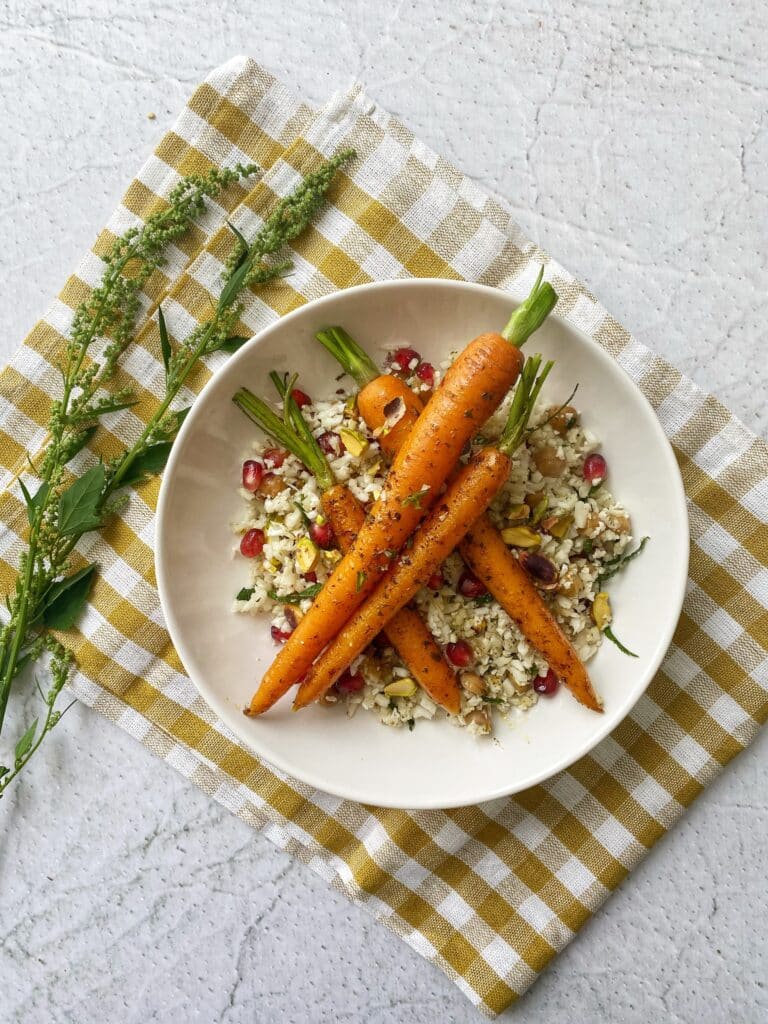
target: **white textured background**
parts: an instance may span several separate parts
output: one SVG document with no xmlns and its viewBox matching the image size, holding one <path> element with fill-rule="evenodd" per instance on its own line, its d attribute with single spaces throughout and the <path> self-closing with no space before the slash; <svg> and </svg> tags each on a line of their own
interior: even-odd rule
<svg viewBox="0 0 768 1024">
<path fill-rule="evenodd" d="M 576 273 L 634 333 L 720 397 L 757 432 L 766 435 L 768 156 L 767 7 L 753 3 L 605 0 L 601 3 L 373 2 L 298 0 L 287 3 L 73 0 L 55 3 L 0 2 L 0 277 L 3 316 L 0 355 L 7 358 L 91 242 L 127 183 L 208 68 L 246 51 L 314 102 L 357 76 L 372 95 L 481 184 L 506 196 L 526 231 Z M 100 718 L 76 706 L 23 783 L 0 805 L 0 1019 L 21 1022 L 361 1022 L 383 1024 L 481 1019 L 449 981 L 388 933 Z M 768 737 L 764 734 L 697 803 L 506 1019 L 529 1024 L 588 1022 L 759 1022 L 768 1019 L 765 839 L 768 829 Z"/>
</svg>

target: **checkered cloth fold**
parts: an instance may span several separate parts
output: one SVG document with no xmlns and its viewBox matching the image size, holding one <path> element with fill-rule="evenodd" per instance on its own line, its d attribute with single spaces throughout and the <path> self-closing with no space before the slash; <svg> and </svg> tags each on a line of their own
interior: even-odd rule
<svg viewBox="0 0 768 1024">
<path fill-rule="evenodd" d="M 83 540 L 79 554 L 103 568 L 75 642 L 80 669 L 73 683 L 76 696 L 136 737 L 237 815 L 307 864 L 443 969 L 488 1016 L 501 1012 L 524 990 L 726 763 L 750 742 L 768 709 L 768 497 L 766 445 L 677 371 L 636 342 L 577 281 L 526 238 L 503 206 L 424 145 L 356 87 L 314 111 L 253 62 L 239 57 L 211 74 L 137 176 L 97 242 L 5 371 L 0 382 L 0 462 L 2 466 L 0 577 L 5 588 L 12 583 L 26 517 L 14 479 L 28 452 L 42 449 L 49 401 L 59 391 L 56 364 L 76 306 L 102 276 L 101 255 L 115 237 L 159 208 L 180 175 L 253 160 L 266 170 L 251 192 L 232 187 L 171 254 L 168 265 L 148 282 L 143 298 L 143 327 L 120 372 L 143 399 L 137 407 L 113 415 L 74 468 L 82 472 L 97 454 L 110 456 L 139 431 L 164 385 L 156 318 L 150 319 L 159 300 L 177 338 L 208 316 L 231 242 L 225 215 L 249 238 L 268 209 L 322 159 L 351 144 L 360 156 L 332 194 L 328 209 L 294 246 L 295 273 L 250 295 L 242 326 L 255 333 L 285 312 L 338 288 L 398 276 L 435 276 L 480 281 L 523 297 L 520 283 L 541 260 L 561 297 L 557 312 L 609 351 L 650 399 L 676 452 L 685 482 L 692 534 L 692 555 L 685 607 L 671 649 L 650 688 L 629 717 L 588 756 L 550 781 L 509 799 L 454 811 L 409 812 L 362 807 L 304 787 L 255 759 L 216 719 L 189 681 L 165 631 L 154 579 L 152 550 L 157 481 L 141 486 L 114 525 Z M 225 357 L 215 354 L 191 384 L 196 392 Z"/>
</svg>

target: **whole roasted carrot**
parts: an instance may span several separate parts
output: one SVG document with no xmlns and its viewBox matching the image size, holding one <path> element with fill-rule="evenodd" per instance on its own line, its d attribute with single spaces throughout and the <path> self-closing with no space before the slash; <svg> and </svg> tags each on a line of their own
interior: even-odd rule
<svg viewBox="0 0 768 1024">
<path fill-rule="evenodd" d="M 497 445 L 483 448 L 461 469 L 415 533 L 408 549 L 403 551 L 373 592 L 347 623 L 344 629 L 322 654 L 307 675 L 296 696 L 293 708 L 298 709 L 320 698 L 355 658 L 364 651 L 373 638 L 428 580 L 430 576 L 461 541 L 507 480 L 511 466 L 511 454 L 522 440 L 527 422 L 552 363 L 547 363 L 539 373 L 540 357 L 536 356 L 527 362 L 517 386 L 506 425 Z"/>
<path fill-rule="evenodd" d="M 327 460 L 308 427 L 286 384 L 273 374 L 273 379 L 284 400 L 284 420 L 280 420 L 270 407 L 246 389 L 241 389 L 233 400 L 245 414 L 296 456 L 315 477 L 320 488 L 323 511 L 332 528 L 341 552 L 348 550 L 365 522 L 365 510 L 347 487 L 335 481 Z M 430 697 L 452 714 L 460 711 L 460 689 L 454 672 L 418 613 L 410 608 L 403 608 L 388 624 L 385 635 L 415 679 Z M 259 688 L 245 713 L 253 716 L 262 713 L 284 694 L 276 691 L 268 693 Z"/>
<path fill-rule="evenodd" d="M 518 626 L 522 634 L 542 655 L 578 701 L 593 710 L 600 710 L 599 700 L 583 663 L 529 576 L 504 541 L 488 516 L 484 513 L 474 524 L 458 547 L 466 563 Z M 378 441 L 385 452 L 393 455 L 403 443 L 423 407 L 421 399 L 402 379 L 391 374 L 382 374 L 368 355 L 348 333 L 338 326 L 317 332 L 316 337 L 335 357 L 360 388 L 357 401 L 358 411 L 368 426 L 375 431 L 381 430 L 387 419 L 386 409 L 394 402 L 402 403 L 404 412 L 394 429 L 381 435 Z"/>
<path fill-rule="evenodd" d="M 262 679 L 264 693 L 282 692 L 303 677 L 316 657 L 338 633 L 374 587 L 388 566 L 382 564 L 382 553 L 397 552 L 432 505 L 456 463 L 467 441 L 471 439 L 501 402 L 519 374 L 524 359 L 518 347 L 540 326 L 557 301 L 555 291 L 539 277 L 528 298 L 515 312 L 501 334 L 482 334 L 471 342 L 455 360 L 396 455 L 382 491 L 356 539 Z"/>
</svg>

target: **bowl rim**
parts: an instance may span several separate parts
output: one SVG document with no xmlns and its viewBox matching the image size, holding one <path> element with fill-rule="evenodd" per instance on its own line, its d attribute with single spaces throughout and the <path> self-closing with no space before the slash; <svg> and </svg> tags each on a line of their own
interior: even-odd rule
<svg viewBox="0 0 768 1024">
<path fill-rule="evenodd" d="M 158 590 L 165 626 L 190 681 L 217 716 L 236 736 L 238 741 L 266 763 L 302 783 L 346 800 L 388 808 L 408 810 L 430 810 L 474 805 L 515 794 L 547 781 L 588 754 L 628 717 L 650 685 L 670 647 L 682 610 L 687 584 L 690 553 L 690 526 L 683 480 L 673 449 L 650 402 L 619 362 L 593 338 L 555 310 L 549 317 L 586 340 L 598 359 L 610 364 L 611 370 L 622 375 L 645 407 L 670 479 L 677 491 L 676 516 L 682 526 L 685 541 L 675 578 L 665 578 L 665 588 L 673 588 L 676 608 L 657 644 L 655 653 L 648 663 L 634 699 L 617 717 L 605 715 L 595 733 L 577 751 L 566 754 L 546 768 L 526 777 L 522 783 L 500 784 L 484 791 L 476 797 L 449 804 L 433 799 L 416 800 L 407 804 L 385 797 L 372 801 L 370 794 L 358 788 L 354 783 L 327 788 L 327 784 L 310 771 L 298 769 L 286 758 L 260 752 L 251 737 L 246 737 L 240 729 L 241 713 L 233 713 L 233 706 L 211 689 L 205 680 L 198 680 L 186 666 L 184 636 L 170 602 L 164 537 L 170 484 L 184 447 L 182 442 L 195 428 L 196 410 L 202 407 L 201 399 L 216 387 L 221 371 L 244 360 L 272 334 L 312 310 L 320 310 L 344 295 L 406 288 L 433 287 L 470 292 L 480 295 L 504 296 L 517 305 L 522 301 L 507 290 L 477 283 L 440 278 L 405 278 L 370 282 L 335 291 L 310 301 L 279 317 L 256 333 L 211 376 L 194 400 L 173 445 L 161 479 L 155 519 L 155 569 Z"/>
</svg>

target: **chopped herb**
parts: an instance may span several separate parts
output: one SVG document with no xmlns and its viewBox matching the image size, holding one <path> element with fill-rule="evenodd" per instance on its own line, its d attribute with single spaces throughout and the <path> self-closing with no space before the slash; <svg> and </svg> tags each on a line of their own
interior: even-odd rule
<svg viewBox="0 0 768 1024">
<path fill-rule="evenodd" d="M 608 639 L 626 655 L 636 658 L 639 656 L 627 648 L 620 642 L 613 632 L 610 626 L 604 628 L 603 633 Z"/>
<path fill-rule="evenodd" d="M 642 552 L 646 544 L 650 538 L 646 536 L 641 539 L 637 548 L 630 552 L 618 556 L 604 563 L 603 570 L 598 577 L 596 583 L 598 589 L 602 589 L 603 584 L 625 568 L 625 566 Z"/>
<path fill-rule="evenodd" d="M 246 601 L 250 599 L 254 592 L 254 588 L 242 588 L 238 593 L 235 600 L 242 601 Z"/>
<path fill-rule="evenodd" d="M 568 397 L 565 402 L 558 407 L 541 423 L 535 426 L 527 428 L 529 434 L 546 426 L 568 406 L 569 406 L 579 388 L 579 384 L 577 383 Z M 566 425 L 566 429 L 570 429 L 576 422 L 576 415 L 570 417 Z"/>
<path fill-rule="evenodd" d="M 492 593 L 486 593 L 474 599 L 474 603 L 481 606 L 490 604 L 494 599 Z"/>
<path fill-rule="evenodd" d="M 388 709 L 391 710 L 396 710 L 397 708 L 397 704 L 394 698 L 390 698 L 388 704 Z"/>
<path fill-rule="evenodd" d="M 590 538 L 583 538 L 581 545 L 581 553 L 588 555 L 592 553 L 594 546 L 594 541 Z"/>
<path fill-rule="evenodd" d="M 587 493 L 587 497 L 590 497 L 594 494 L 604 485 L 605 479 L 603 478 L 592 485 Z"/>
<path fill-rule="evenodd" d="M 367 578 L 367 574 L 363 571 L 358 571 L 356 578 L 356 592 L 360 592 L 364 585 Z"/>
<path fill-rule="evenodd" d="M 319 593 L 322 588 L 322 583 L 315 583 L 298 592 L 294 592 L 284 596 L 279 596 L 275 590 L 269 590 L 268 595 L 273 601 L 283 604 L 296 604 L 307 598 L 313 598 Z"/>
<path fill-rule="evenodd" d="M 301 516 L 305 528 L 310 529 L 312 525 L 312 523 L 310 519 L 302 505 L 299 501 L 295 501 L 294 504 Z"/>
<path fill-rule="evenodd" d="M 498 697 L 489 697 L 487 696 L 483 698 L 485 704 L 500 705 L 505 703 L 505 699 Z"/>
<path fill-rule="evenodd" d="M 409 731 L 413 731 L 415 725 L 415 721 L 412 717 L 407 722 L 408 727 Z"/>
<path fill-rule="evenodd" d="M 404 505 L 409 505 L 419 509 L 421 508 L 421 503 L 423 499 L 430 490 L 430 486 L 426 485 L 418 491 L 411 494 L 402 499 L 401 504 Z"/>
</svg>

